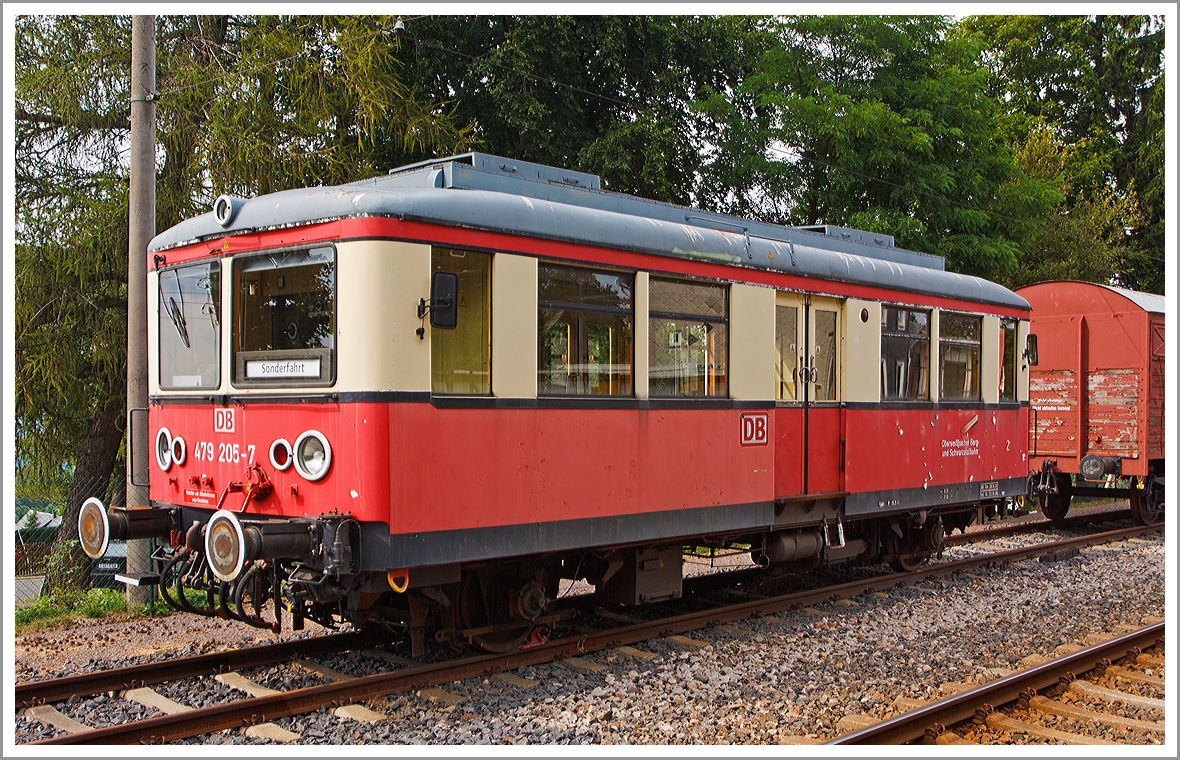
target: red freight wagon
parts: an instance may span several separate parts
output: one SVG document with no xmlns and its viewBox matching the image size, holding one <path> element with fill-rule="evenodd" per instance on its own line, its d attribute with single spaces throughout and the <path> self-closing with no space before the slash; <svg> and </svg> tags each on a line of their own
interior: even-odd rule
<svg viewBox="0 0 1180 760">
<path fill-rule="evenodd" d="M 1030 382 L 1030 413 L 1029 462 L 1034 471 L 1029 487 L 1041 493 L 1046 514 L 1055 519 L 1063 518 L 1073 495 L 1112 495 L 1112 490 L 1085 483 L 1130 477 L 1133 487 L 1115 492 L 1129 496 L 1137 520 L 1150 525 L 1163 516 L 1165 444 L 1164 437 L 1165 302 L 1162 296 L 1084 282 L 1056 281 L 1031 285 L 1017 291 L 1033 306 L 1032 329 L 1039 341 L 1039 362 L 1032 370 Z"/>
</svg>

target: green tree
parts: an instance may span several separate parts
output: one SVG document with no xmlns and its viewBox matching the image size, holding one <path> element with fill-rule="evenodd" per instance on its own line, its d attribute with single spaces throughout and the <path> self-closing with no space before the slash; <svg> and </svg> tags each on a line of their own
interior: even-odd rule
<svg viewBox="0 0 1180 760">
<path fill-rule="evenodd" d="M 129 136 L 130 20 L 127 16 L 21 16 L 16 23 L 16 167 L 17 183 L 16 340 L 18 481 L 24 491 L 52 489 L 68 492 L 58 544 L 75 539 L 78 508 L 89 495 L 110 500 L 112 475 L 120 461 L 126 392 L 127 149 Z M 218 193 L 254 194 L 308 185 L 343 182 L 377 174 L 389 151 L 450 153 L 466 146 L 470 129 L 450 118 L 441 103 L 416 98 L 403 82 L 390 17 L 290 17 L 184 16 L 157 18 L 157 88 L 164 94 L 158 106 L 157 230 L 204 211 Z M 75 562 L 62 569 L 62 584 L 85 575 L 86 560 L 74 551 Z"/>
<path fill-rule="evenodd" d="M 999 127 L 997 107 L 986 91 L 990 78 L 977 64 L 979 49 L 945 17 L 880 17 L 810 16 L 783 18 L 777 30 L 779 43 L 764 54 L 757 72 L 724 101 L 719 96 L 704 107 L 726 122 L 724 145 L 740 152 L 738 159 L 723 154 L 710 166 L 713 198 L 733 197 L 729 207 L 792 224 L 825 223 L 858 227 L 895 235 L 899 245 L 945 256 L 949 269 L 1004 281 L 1016 272 L 1021 235 L 1011 204 L 1047 211 L 1053 200 L 1048 187 L 1023 177 Z M 749 179 L 731 191 L 734 165 L 742 166 Z"/>
<path fill-rule="evenodd" d="M 694 104 L 740 85 L 771 40 L 761 19 L 729 16 L 567 16 L 427 17 L 408 21 L 405 47 L 406 69 L 424 99 L 452 101 L 457 120 L 476 124 L 480 151 L 600 174 L 607 189 L 685 205 L 694 204 L 701 185 L 699 173 L 709 148 L 710 120 Z"/>
<path fill-rule="evenodd" d="M 1161 17 L 1125 15 L 1111 16 L 982 16 L 965 19 L 963 29 L 978 38 L 985 52 L 983 60 L 991 74 L 989 92 L 1006 108 L 1011 142 L 1023 143 L 1041 128 L 1051 130 L 1068 150 L 1063 172 L 1069 187 L 1065 208 L 1071 211 L 1074 203 L 1093 203 L 1095 198 L 1108 198 L 1112 209 L 1125 215 L 1126 239 L 1114 241 L 1103 235 L 1099 240 L 1115 247 L 1114 279 L 1127 287 L 1162 293 L 1164 272 L 1163 115 L 1163 22 Z"/>
<path fill-rule="evenodd" d="M 1014 287 L 1056 279 L 1068 279 L 1107 283 L 1115 278 L 1124 259 L 1122 253 L 1126 240 L 1125 226 L 1138 224 L 1139 217 L 1133 196 L 1121 196 L 1106 184 L 1079 190 L 1073 183 L 1068 168 L 1077 161 L 1075 148 L 1064 144 L 1053 132 L 1043 129 L 1032 133 L 1016 149 L 1017 165 L 1026 176 L 1055 189 L 1058 200 L 1047 213 L 1028 215 L 1037 219 L 1037 223 L 1028 225 L 1021 241 L 1020 265 L 1010 284 Z"/>
</svg>

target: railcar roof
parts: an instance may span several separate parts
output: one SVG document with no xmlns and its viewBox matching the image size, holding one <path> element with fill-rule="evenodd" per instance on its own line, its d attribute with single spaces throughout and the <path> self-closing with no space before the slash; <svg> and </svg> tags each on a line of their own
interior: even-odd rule
<svg viewBox="0 0 1180 760">
<path fill-rule="evenodd" d="M 147 247 L 151 254 L 211 238 L 355 217 L 385 217 L 514 234 L 792 274 L 817 280 L 849 283 L 1027 309 L 1028 301 L 1006 288 L 981 278 L 943 271 L 942 258 L 893 247 L 890 237 L 831 227 L 835 235 L 762 223 L 598 190 L 597 176 L 478 154 L 470 154 L 404 167 L 385 176 L 337 186 L 293 189 L 241 201 L 228 226 L 221 226 L 211 212 L 182 222 L 156 236 Z"/>
</svg>

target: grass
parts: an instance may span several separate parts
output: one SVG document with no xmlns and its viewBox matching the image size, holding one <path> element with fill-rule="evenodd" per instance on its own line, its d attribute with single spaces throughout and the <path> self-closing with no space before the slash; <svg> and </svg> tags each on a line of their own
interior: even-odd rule
<svg viewBox="0 0 1180 760">
<path fill-rule="evenodd" d="M 82 591 L 67 591 L 59 590 L 47 596 L 42 596 L 16 609 L 14 630 L 15 634 L 69 626 L 79 618 L 109 618 L 113 620 L 131 619 L 153 615 L 157 617 L 169 615 L 172 611 L 157 595 L 154 614 L 148 604 L 129 610 L 125 590 L 109 588 L 96 588 Z"/>
</svg>

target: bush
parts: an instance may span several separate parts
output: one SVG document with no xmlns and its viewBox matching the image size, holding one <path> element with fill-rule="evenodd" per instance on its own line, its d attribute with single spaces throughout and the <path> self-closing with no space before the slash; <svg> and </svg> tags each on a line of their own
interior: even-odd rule
<svg viewBox="0 0 1180 760">
<path fill-rule="evenodd" d="M 94 618 L 101 617 L 106 614 L 123 612 L 127 611 L 127 601 L 126 592 L 118 589 L 102 588 L 96 588 L 82 594 L 76 606 L 78 612 L 88 617 Z"/>
<path fill-rule="evenodd" d="M 120 590 L 105 588 L 97 588 L 84 591 L 57 590 L 47 596 L 43 596 L 16 610 L 15 621 L 17 625 L 50 624 L 65 622 L 77 615 L 95 618 L 127 611 L 126 593 Z"/>
</svg>

